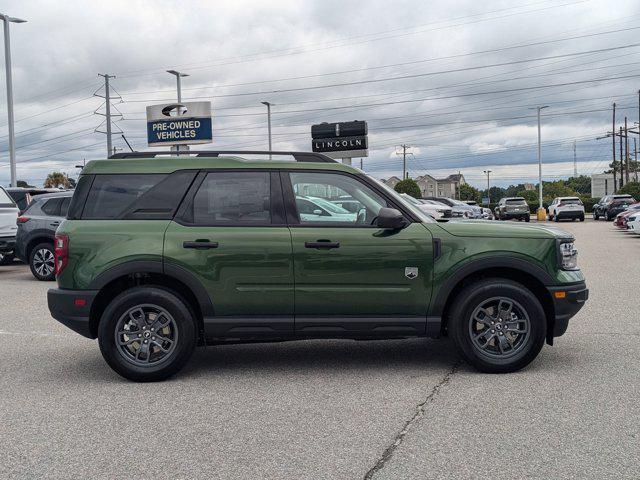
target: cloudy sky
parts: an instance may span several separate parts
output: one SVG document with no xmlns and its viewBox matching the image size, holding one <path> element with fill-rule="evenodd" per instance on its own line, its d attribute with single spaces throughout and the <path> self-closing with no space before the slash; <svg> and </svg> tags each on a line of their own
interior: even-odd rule
<svg viewBox="0 0 640 480">
<path fill-rule="evenodd" d="M 611 140 L 596 140 L 611 129 L 611 103 L 617 102 L 619 120 L 628 115 L 630 124 L 637 121 L 640 83 L 640 4 L 636 1 L 573 0 L 451 1 L 350 1 L 346 0 L 264 1 L 32 1 L 0 1 L 0 12 L 29 21 L 11 27 L 17 143 L 18 178 L 39 185 L 54 168 L 75 176 L 77 163 L 106 156 L 103 118 L 93 112 L 103 112 L 99 72 L 117 76 L 111 82 L 120 98 L 112 102 L 122 116 L 113 129 L 124 133 L 135 149 L 146 149 L 145 106 L 175 100 L 175 79 L 164 71 L 173 67 L 191 75 L 183 80 L 183 100 L 212 100 L 214 148 L 267 149 L 266 111 L 261 101 L 273 102 L 274 149 L 310 150 L 310 124 L 326 121 L 368 120 L 370 153 L 363 161 L 364 170 L 379 179 L 401 174 L 402 160 L 396 153 L 396 145 L 412 145 L 408 166 L 411 177 L 427 172 L 438 177 L 462 170 L 470 184 L 484 186 L 483 169 L 492 169 L 492 182 L 505 185 L 537 178 L 536 105 L 547 105 L 542 118 L 544 177 L 554 179 L 572 175 L 575 140 L 579 174 L 601 173 L 611 159 Z M 9 184 L 5 78 L 0 75 L 0 185 Z M 120 134 L 114 136 L 114 146 L 126 148 Z"/>
</svg>

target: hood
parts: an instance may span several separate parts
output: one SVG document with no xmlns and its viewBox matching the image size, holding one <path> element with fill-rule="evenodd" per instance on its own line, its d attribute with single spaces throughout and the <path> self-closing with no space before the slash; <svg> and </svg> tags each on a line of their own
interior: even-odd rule
<svg viewBox="0 0 640 480">
<path fill-rule="evenodd" d="M 540 225 L 533 225 L 526 223 L 522 223 L 480 220 L 465 220 L 463 221 L 452 220 L 438 223 L 438 225 L 452 235 L 464 237 L 486 237 L 509 238 L 536 238 L 545 239 L 568 238 L 575 238 L 572 234 L 554 226 Z"/>
</svg>

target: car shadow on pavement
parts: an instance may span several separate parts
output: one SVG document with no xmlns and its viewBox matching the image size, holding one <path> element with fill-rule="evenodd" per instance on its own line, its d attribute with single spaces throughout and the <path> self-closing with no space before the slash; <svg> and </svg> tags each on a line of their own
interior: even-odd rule
<svg viewBox="0 0 640 480">
<path fill-rule="evenodd" d="M 185 376 L 197 376 L 249 370 L 260 371 L 261 375 L 271 371 L 280 374 L 287 369 L 301 370 L 319 373 L 339 370 L 344 373 L 350 369 L 361 371 L 365 370 L 390 371 L 400 368 L 439 369 L 448 367 L 460 359 L 449 340 L 406 339 L 404 340 L 365 341 L 343 340 L 313 340 L 272 343 L 261 343 L 237 345 L 221 345 L 198 349 L 180 375 Z"/>
</svg>

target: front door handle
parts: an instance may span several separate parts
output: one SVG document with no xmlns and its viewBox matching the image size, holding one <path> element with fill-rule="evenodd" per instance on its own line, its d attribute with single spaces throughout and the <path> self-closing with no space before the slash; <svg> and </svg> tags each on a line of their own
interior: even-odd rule
<svg viewBox="0 0 640 480">
<path fill-rule="evenodd" d="M 319 241 L 311 242 L 305 242 L 305 248 L 326 249 L 332 249 L 341 247 L 339 242 L 333 242 L 329 240 L 317 240 Z"/>
<path fill-rule="evenodd" d="M 183 242 L 183 248 L 190 249 L 197 249 L 201 250 L 218 248 L 219 244 L 218 242 L 211 242 L 207 240 L 198 240 L 194 241 L 187 241 Z"/>
</svg>

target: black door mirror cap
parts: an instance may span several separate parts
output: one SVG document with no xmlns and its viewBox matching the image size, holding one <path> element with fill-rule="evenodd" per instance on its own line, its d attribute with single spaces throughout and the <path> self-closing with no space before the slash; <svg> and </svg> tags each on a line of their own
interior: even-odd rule
<svg viewBox="0 0 640 480">
<path fill-rule="evenodd" d="M 379 210 L 378 216 L 376 220 L 376 224 L 379 228 L 386 229 L 395 230 L 404 228 L 407 224 L 404 217 L 402 213 L 396 209 L 383 207 Z"/>
</svg>

